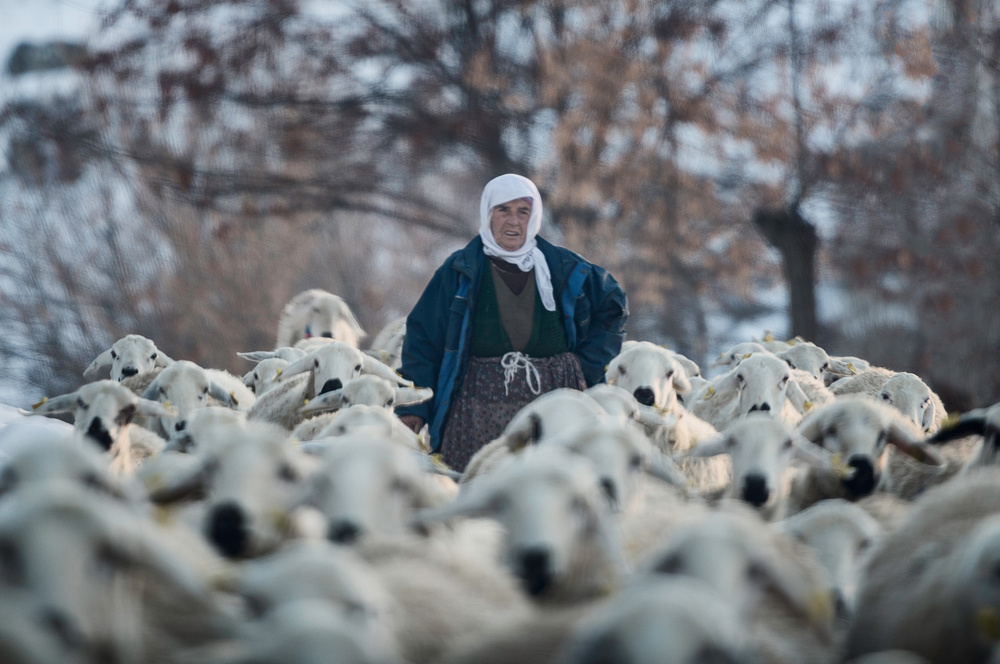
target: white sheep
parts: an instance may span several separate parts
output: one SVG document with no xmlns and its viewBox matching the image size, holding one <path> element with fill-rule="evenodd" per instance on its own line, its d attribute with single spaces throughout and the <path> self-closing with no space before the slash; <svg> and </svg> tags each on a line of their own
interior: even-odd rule
<svg viewBox="0 0 1000 664">
<path fill-rule="evenodd" d="M 374 338 L 367 352 L 387 365 L 398 370 L 401 366 L 402 348 L 406 330 L 406 316 L 387 323 Z"/>
<path fill-rule="evenodd" d="M 885 531 L 879 522 L 857 504 L 839 499 L 831 499 L 822 501 L 780 522 L 775 525 L 812 549 L 824 572 L 827 585 L 832 595 L 838 620 L 845 622 L 852 618 L 863 568 Z"/>
<path fill-rule="evenodd" d="M 691 387 L 687 371 L 671 351 L 651 343 L 642 341 L 632 344 L 611 360 L 605 373 L 606 380 L 609 384 L 618 386 L 633 394 L 638 402 L 646 406 L 654 406 L 669 411 L 676 407 L 678 393 L 683 394 L 689 392 Z"/>
<path fill-rule="evenodd" d="M 166 443 L 162 438 L 150 431 L 131 422 L 138 415 L 150 417 L 172 417 L 176 411 L 169 410 L 160 403 L 139 397 L 119 383 L 109 380 L 100 380 L 82 386 L 74 392 L 43 400 L 33 406 L 33 415 L 45 415 L 66 412 L 74 412 L 74 435 L 78 440 L 93 444 L 110 455 L 112 471 L 121 474 L 131 474 L 144 459 L 160 452 Z"/>
<path fill-rule="evenodd" d="M 119 383 L 126 378 L 158 368 L 163 368 L 170 365 L 174 361 L 157 348 L 154 342 L 143 336 L 135 334 L 130 334 L 116 341 L 111 348 L 104 351 L 97 356 L 84 371 L 83 375 L 87 378 L 93 377 L 97 372 L 110 366 L 110 379 Z"/>
<path fill-rule="evenodd" d="M 424 470 L 412 451 L 392 442 L 362 432 L 324 440 L 325 448 L 321 454 L 322 462 L 305 483 L 298 502 L 317 509 L 325 518 L 327 538 L 336 543 L 349 544 L 372 534 L 396 534 L 408 532 L 411 517 L 416 510 L 442 506 L 454 496 L 454 492 L 448 492 Z"/>
<path fill-rule="evenodd" d="M 267 391 L 276 384 L 283 370 L 289 364 L 288 360 L 278 357 L 274 357 L 260 360 L 256 367 L 245 374 L 242 380 L 243 384 L 251 390 L 255 396 L 259 396 Z"/>
<path fill-rule="evenodd" d="M 745 359 L 754 354 L 766 354 L 770 352 L 761 342 L 741 342 L 736 344 L 726 351 L 721 352 L 719 356 L 710 366 L 714 368 L 717 367 L 722 367 L 728 372 L 735 368 Z"/>
<path fill-rule="evenodd" d="M 691 412 L 718 429 L 723 429 L 739 417 L 760 410 L 794 427 L 802 418 L 808 399 L 786 363 L 770 353 L 758 353 L 750 355 L 727 373 L 713 381 L 713 388 L 700 399 L 695 399 L 690 405 Z"/>
<path fill-rule="evenodd" d="M 311 289 L 299 293 L 286 304 L 280 316 L 275 347 L 279 348 L 293 345 L 300 340 L 314 337 L 332 338 L 358 348 L 361 339 L 367 335 L 344 300 L 338 296 L 320 289 Z"/>
<path fill-rule="evenodd" d="M 179 472 L 161 473 L 158 477 L 145 478 L 151 500 L 157 503 L 168 504 L 199 496 L 205 497 L 194 509 L 202 531 L 219 552 L 229 558 L 249 558 L 269 553 L 298 533 L 294 510 L 306 478 L 316 467 L 315 459 L 297 449 L 287 431 L 277 426 L 262 422 L 248 421 L 244 427 L 221 424 L 214 429 L 215 440 L 209 445 L 200 447 L 192 462 L 169 468 Z"/>
<path fill-rule="evenodd" d="M 75 643 L 85 653 L 100 653 L 99 660 L 129 664 L 169 662 L 182 650 L 235 634 L 234 620 L 212 595 L 206 583 L 151 522 L 117 501 L 72 485 L 45 482 L 17 491 L 0 502 L 0 540 L 3 550 L 2 595 L 11 587 L 26 590 L 36 598 L 49 625 L 69 643 Z"/>
<path fill-rule="evenodd" d="M 928 434 L 934 434 L 940 427 L 947 414 L 940 397 L 935 393 L 915 374 L 904 372 L 895 372 L 886 368 L 875 367 L 853 376 L 839 380 L 831 386 L 831 392 L 837 396 L 852 394 L 864 394 L 883 401 L 897 409 Z"/>
<path fill-rule="evenodd" d="M 75 484 L 122 501 L 133 500 L 119 477 L 111 473 L 107 462 L 93 445 L 81 445 L 70 437 L 36 438 L 12 448 L 8 457 L 0 462 L 0 498 L 17 489 L 37 483 L 56 480 Z"/>
<path fill-rule="evenodd" d="M 700 580 L 681 577 L 671 577 L 652 581 L 615 597 L 580 621 L 555 660 L 556 664 L 596 664 L 600 662 L 627 662 L 631 664 L 690 664 L 696 662 L 742 662 L 757 661 L 757 656 L 745 623 L 731 602 Z"/>
<path fill-rule="evenodd" d="M 705 458 L 725 454 L 732 459 L 732 480 L 720 494 L 720 498 L 742 500 L 755 508 L 766 521 L 784 519 L 792 479 L 796 470 L 792 463 L 797 460 L 823 468 L 830 467 L 830 454 L 792 431 L 782 423 L 759 413 L 754 413 L 736 421 L 716 436 L 687 452 L 686 457 Z"/>
<path fill-rule="evenodd" d="M 856 614 L 846 638 L 844 655 L 849 658 L 889 649 L 905 649 L 936 663 L 967 664 L 987 661 L 1000 635 L 1000 593 L 997 589 L 997 571 L 1000 560 L 1000 469 L 980 469 L 957 480 L 935 487 L 918 498 L 907 519 L 896 530 L 888 534 L 872 554 L 858 598 Z"/>
<path fill-rule="evenodd" d="M 832 357 L 822 348 L 810 342 L 801 342 L 790 346 L 786 349 L 775 352 L 776 356 L 785 361 L 791 368 L 807 372 L 819 381 L 825 381 L 826 374 L 834 374 L 838 376 L 848 376 L 853 374 L 852 370 L 842 358 Z"/>
<path fill-rule="evenodd" d="M 986 408 L 974 409 L 963 414 L 952 422 L 948 423 L 927 440 L 928 443 L 941 444 L 969 437 L 982 438 L 977 451 L 969 458 L 963 469 L 967 471 L 975 468 L 1000 465 L 1000 403 Z"/>
<path fill-rule="evenodd" d="M 209 371 L 192 362 L 182 360 L 175 362 L 158 373 L 142 394 L 143 398 L 162 403 L 169 403 L 174 414 L 151 418 L 148 422 L 148 427 L 165 438 L 184 428 L 188 419 L 197 410 L 213 404 L 209 401 L 210 397 L 223 406 L 245 410 L 251 406 L 255 397 L 240 383 L 237 394 L 231 380 L 227 386 L 218 379 L 218 374 Z"/>
<path fill-rule="evenodd" d="M 262 395 L 248 411 L 248 417 L 277 423 L 292 431 L 304 418 L 300 409 L 316 396 L 342 388 L 347 381 L 364 373 L 377 375 L 395 384 L 412 387 L 412 382 L 404 380 L 393 370 L 381 362 L 342 342 L 330 340 L 285 367 L 276 385 Z"/>
<path fill-rule="evenodd" d="M 754 646 L 764 661 L 787 664 L 809 662 L 831 664 L 836 661 L 833 606 L 825 585 L 822 570 L 808 549 L 783 533 L 767 528 L 754 513 L 745 508 L 733 511 L 717 512 L 677 529 L 658 553 L 647 560 L 643 568 L 630 582 L 637 586 L 650 576 L 678 575 L 695 577 L 712 586 L 738 610 L 746 624 Z"/>
<path fill-rule="evenodd" d="M 625 570 L 622 549 L 616 525 L 591 464 L 559 446 L 532 446 L 494 471 L 467 485 L 454 502 L 441 508 L 418 512 L 416 518 L 418 525 L 462 517 L 487 517 L 498 520 L 505 529 L 504 563 L 522 582 L 524 589 L 536 600 L 549 603 L 575 603 L 601 596 L 619 587 Z"/>
<path fill-rule="evenodd" d="M 306 420 L 293 431 L 293 437 L 301 441 L 314 441 L 358 433 L 364 433 L 394 442 L 406 448 L 419 452 L 428 452 L 428 442 L 403 424 L 392 411 L 381 406 L 359 404 L 338 410 L 330 419 L 319 417 Z M 322 427 L 317 431 L 313 425 L 314 422 Z"/>
<path fill-rule="evenodd" d="M 849 396 L 840 398 L 811 412 L 800 424 L 799 431 L 802 436 L 834 455 L 835 463 L 828 471 L 812 467 L 794 480 L 790 501 L 793 513 L 826 498 L 840 498 L 856 500 L 870 494 L 878 488 L 891 491 L 892 487 L 886 481 L 885 469 L 889 446 L 925 465 L 944 470 L 944 461 L 934 449 L 921 441 L 916 427 L 893 408 L 863 396 Z"/>
</svg>

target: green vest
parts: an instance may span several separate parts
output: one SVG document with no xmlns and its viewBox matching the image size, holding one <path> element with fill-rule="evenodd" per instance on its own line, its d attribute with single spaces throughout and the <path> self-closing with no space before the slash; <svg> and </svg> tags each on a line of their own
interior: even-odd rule
<svg viewBox="0 0 1000 664">
<path fill-rule="evenodd" d="M 475 357 L 498 357 L 514 350 L 502 323 L 492 269 L 488 260 L 484 266 L 477 298 L 470 345 L 470 354 Z M 525 348 L 520 351 L 530 357 L 550 357 L 569 350 L 566 334 L 558 304 L 556 311 L 546 311 L 536 288 L 531 333 Z"/>
</svg>

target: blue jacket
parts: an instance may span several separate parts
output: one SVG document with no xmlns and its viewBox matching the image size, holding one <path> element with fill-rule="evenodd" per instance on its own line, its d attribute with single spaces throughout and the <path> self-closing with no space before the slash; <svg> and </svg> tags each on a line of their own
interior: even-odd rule
<svg viewBox="0 0 1000 664">
<path fill-rule="evenodd" d="M 432 452 L 440 451 L 442 431 L 452 399 L 466 368 L 478 284 L 486 262 L 482 240 L 477 236 L 465 247 L 451 254 L 436 272 L 407 318 L 400 373 L 418 386 L 434 388 L 434 399 L 425 403 L 395 409 L 398 415 L 411 414 L 421 416 L 429 425 Z M 624 339 L 628 308 L 625 292 L 606 270 L 589 262 L 578 254 L 537 237 L 537 245 L 545 257 L 550 269 L 554 295 L 563 314 L 569 349 L 579 357 L 588 386 L 603 382 L 606 365 L 619 353 Z"/>
</svg>

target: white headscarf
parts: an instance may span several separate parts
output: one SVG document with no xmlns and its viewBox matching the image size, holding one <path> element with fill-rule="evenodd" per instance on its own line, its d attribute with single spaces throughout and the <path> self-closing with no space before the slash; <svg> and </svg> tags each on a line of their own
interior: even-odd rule
<svg viewBox="0 0 1000 664">
<path fill-rule="evenodd" d="M 536 285 L 544 307 L 549 311 L 556 310 L 549 268 L 543 254 L 537 247 L 536 237 L 540 229 L 542 214 L 542 201 L 537 187 L 527 178 L 514 174 L 504 174 L 486 183 L 482 194 L 480 210 L 481 220 L 479 233 L 484 243 L 484 251 L 487 256 L 494 256 L 516 266 L 523 272 L 535 270 Z M 531 213 L 526 229 L 526 238 L 524 244 L 515 251 L 506 251 L 498 245 L 493 235 L 490 220 L 490 212 L 495 206 L 520 198 L 526 198 L 532 200 Z"/>
</svg>

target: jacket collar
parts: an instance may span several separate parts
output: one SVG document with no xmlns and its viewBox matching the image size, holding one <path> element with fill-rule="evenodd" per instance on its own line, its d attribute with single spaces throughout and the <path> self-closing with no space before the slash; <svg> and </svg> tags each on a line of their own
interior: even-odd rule
<svg viewBox="0 0 1000 664">
<path fill-rule="evenodd" d="M 584 259 L 569 250 L 557 247 L 540 236 L 536 236 L 537 245 L 545 257 L 552 277 L 553 288 L 557 292 L 561 292 L 563 286 L 568 280 L 569 276 L 578 263 Z M 454 269 L 471 279 L 475 279 L 485 261 L 485 256 L 482 239 L 476 235 L 464 248 L 459 250 L 458 254 L 453 264 Z"/>
</svg>

